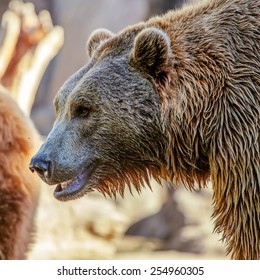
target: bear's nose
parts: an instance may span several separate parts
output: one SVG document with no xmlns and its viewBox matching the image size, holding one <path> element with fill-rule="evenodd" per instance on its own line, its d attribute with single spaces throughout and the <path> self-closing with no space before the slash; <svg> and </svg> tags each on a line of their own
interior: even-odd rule
<svg viewBox="0 0 260 280">
<path fill-rule="evenodd" d="M 51 174 L 51 161 L 44 159 L 45 158 L 35 156 L 35 157 L 32 158 L 29 167 L 32 172 L 34 172 L 35 170 L 40 177 L 46 181 L 50 178 Z"/>
</svg>

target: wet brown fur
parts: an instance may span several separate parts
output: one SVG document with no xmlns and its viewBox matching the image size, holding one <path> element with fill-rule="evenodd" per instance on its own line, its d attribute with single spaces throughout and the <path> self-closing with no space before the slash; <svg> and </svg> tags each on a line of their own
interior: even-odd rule
<svg viewBox="0 0 260 280">
<path fill-rule="evenodd" d="M 33 223 L 38 200 L 39 184 L 39 180 L 29 172 L 28 167 L 30 158 L 37 148 L 39 141 L 36 131 L 28 118 L 24 116 L 14 101 L 0 87 L 0 259 L 10 260 L 11 259 L 25 259 L 31 242 L 34 229 Z"/>
<path fill-rule="evenodd" d="M 213 1 L 208 5 L 201 5 L 192 10 L 188 8 L 173 16 L 169 13 L 163 19 L 157 18 L 151 21 L 166 31 L 173 40 L 172 45 L 174 52 L 175 67 L 170 71 L 168 85 L 160 90 L 163 97 L 163 111 L 165 130 L 169 138 L 168 155 L 168 166 L 171 173 L 191 188 L 196 181 L 203 186 L 210 174 L 214 192 L 214 205 L 215 231 L 223 234 L 223 239 L 227 245 L 227 253 L 231 253 L 232 259 L 260 259 L 260 253 L 260 1 L 226 1 Z M 207 18 L 207 11 L 212 12 L 212 20 L 207 26 L 202 19 L 201 24 L 194 24 L 195 28 L 189 28 L 193 21 L 198 22 L 198 16 Z M 180 92 L 179 101 L 172 100 L 170 91 Z"/>
</svg>

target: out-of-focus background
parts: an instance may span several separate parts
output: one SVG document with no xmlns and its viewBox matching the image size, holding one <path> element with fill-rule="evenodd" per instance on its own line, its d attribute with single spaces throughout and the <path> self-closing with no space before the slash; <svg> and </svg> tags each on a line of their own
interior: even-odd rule
<svg viewBox="0 0 260 280">
<path fill-rule="evenodd" d="M 206 190 L 189 192 L 182 186 L 171 188 L 152 182 L 153 190 L 144 189 L 141 195 L 134 193 L 134 198 L 129 192 L 124 199 L 119 197 L 115 200 L 104 198 L 100 193 L 93 193 L 79 200 L 64 203 L 56 201 L 52 195 L 52 188 L 43 184 L 36 223 L 36 229 L 35 242 L 29 254 L 29 259 L 225 259 L 224 246 L 220 241 L 221 236 L 212 233 L 213 229 L 213 222 L 210 217 L 212 212 L 212 198 L 211 185 Z M 128 25 L 143 21 L 154 15 L 164 13 L 168 10 L 178 8 L 183 4 L 183 0 L 72 0 L 32 0 L 36 10 L 36 14 L 45 9 L 49 11 L 53 24 L 61 26 L 64 30 L 64 43 L 55 57 L 49 64 L 41 80 L 31 112 L 31 117 L 43 138 L 47 135 L 51 128 L 55 117 L 52 101 L 56 93 L 66 79 L 75 71 L 88 62 L 85 47 L 86 41 L 91 32 L 97 28 L 103 27 L 109 29 L 115 33 Z M 0 16 L 8 9 L 9 0 L 0 0 Z M 3 27 L 0 34 L 3 41 L 5 31 Z"/>
</svg>

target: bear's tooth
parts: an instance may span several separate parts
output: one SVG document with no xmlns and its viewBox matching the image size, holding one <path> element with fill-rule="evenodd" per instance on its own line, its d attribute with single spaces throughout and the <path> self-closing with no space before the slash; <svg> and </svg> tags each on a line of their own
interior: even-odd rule
<svg viewBox="0 0 260 280">
<path fill-rule="evenodd" d="M 70 180 L 66 181 L 62 183 L 61 184 L 62 189 L 65 189 L 72 181 L 73 180 Z"/>
</svg>

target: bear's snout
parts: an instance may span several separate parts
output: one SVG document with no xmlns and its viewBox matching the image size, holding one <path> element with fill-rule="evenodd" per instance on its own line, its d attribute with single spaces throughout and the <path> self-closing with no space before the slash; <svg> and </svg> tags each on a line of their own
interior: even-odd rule
<svg viewBox="0 0 260 280">
<path fill-rule="evenodd" d="M 42 179 L 46 182 L 48 182 L 51 176 L 52 171 L 51 173 L 52 167 L 51 169 L 52 164 L 53 163 L 49 160 L 43 155 L 36 154 L 31 160 L 29 167 L 32 172 L 37 172 L 37 173 L 41 179 Z"/>
</svg>

